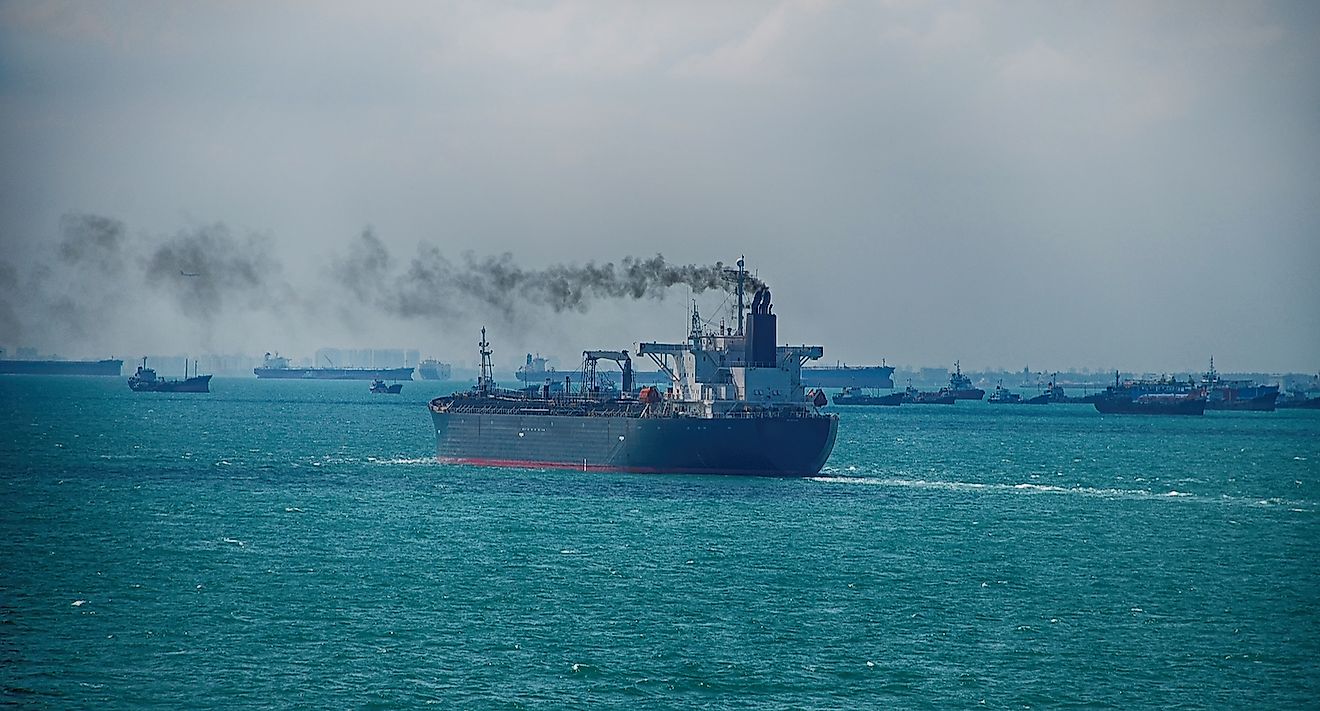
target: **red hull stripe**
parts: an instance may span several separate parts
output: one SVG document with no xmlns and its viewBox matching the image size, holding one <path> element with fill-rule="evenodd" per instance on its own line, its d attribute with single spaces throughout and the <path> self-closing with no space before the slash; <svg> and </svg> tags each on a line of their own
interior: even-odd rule
<svg viewBox="0 0 1320 711">
<path fill-rule="evenodd" d="M 438 457 L 440 463 L 498 467 L 548 469 L 560 469 L 582 471 L 642 473 L 710 474 L 780 477 L 803 477 L 816 476 L 816 473 L 763 472 L 744 469 L 710 468 L 695 468 L 669 469 L 657 467 L 642 467 L 563 462 L 497 459 L 487 458 L 468 458 Z"/>
</svg>

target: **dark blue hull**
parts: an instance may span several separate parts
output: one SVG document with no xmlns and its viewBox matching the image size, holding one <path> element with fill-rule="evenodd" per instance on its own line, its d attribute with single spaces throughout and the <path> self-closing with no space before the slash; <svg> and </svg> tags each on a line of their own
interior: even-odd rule
<svg viewBox="0 0 1320 711">
<path fill-rule="evenodd" d="M 835 443 L 838 419 L 834 417 L 770 418 L 613 417 L 432 411 L 440 461 L 483 465 L 667 473 L 723 474 L 791 477 L 814 476 L 820 472 Z"/>
<path fill-rule="evenodd" d="M 172 392 L 209 393 L 209 385 L 212 375 L 190 377 L 184 380 L 161 380 L 147 381 L 130 378 L 129 383 L 130 389 L 136 392 Z"/>
<path fill-rule="evenodd" d="M 123 360 L 114 359 L 97 361 L 20 360 L 0 360 L 0 374 L 60 375 L 121 376 Z"/>
</svg>

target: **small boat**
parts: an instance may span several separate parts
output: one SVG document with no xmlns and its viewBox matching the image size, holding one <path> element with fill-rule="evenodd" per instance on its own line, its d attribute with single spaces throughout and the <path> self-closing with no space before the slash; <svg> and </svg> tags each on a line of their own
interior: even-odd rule
<svg viewBox="0 0 1320 711">
<path fill-rule="evenodd" d="M 946 388 L 936 392 L 924 391 L 920 391 L 909 385 L 902 394 L 904 403 L 913 404 L 933 404 L 950 405 L 955 404 L 956 399 L 952 392 Z"/>
<path fill-rule="evenodd" d="M 1022 402 L 1022 396 L 1003 387 L 1001 381 L 996 387 L 994 392 L 988 398 L 986 402 L 1000 404 L 1016 404 Z"/>
<path fill-rule="evenodd" d="M 185 376 L 183 380 L 175 379 L 169 380 L 158 377 L 155 370 L 147 367 L 147 360 L 145 356 L 142 363 L 133 375 L 128 378 L 128 386 L 135 392 L 176 392 L 209 393 L 209 385 L 212 375 L 197 375 L 195 371 L 193 377 L 187 377 L 187 364 L 185 360 Z"/>
<path fill-rule="evenodd" d="M 905 401 L 906 392 L 898 392 L 881 395 L 867 393 L 864 388 L 854 387 L 847 387 L 833 397 L 833 404 L 838 405 L 864 405 L 887 406 L 897 406 Z"/>
<path fill-rule="evenodd" d="M 380 394 L 397 394 L 401 393 L 402 383 L 386 384 L 383 380 L 377 379 L 372 382 L 369 392 Z"/>
</svg>

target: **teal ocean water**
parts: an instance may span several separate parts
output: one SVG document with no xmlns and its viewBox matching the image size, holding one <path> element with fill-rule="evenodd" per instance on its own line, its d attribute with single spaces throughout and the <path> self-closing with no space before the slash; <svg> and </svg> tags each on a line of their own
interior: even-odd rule
<svg viewBox="0 0 1320 711">
<path fill-rule="evenodd" d="M 620 708 L 1315 708 L 1320 689 L 1320 412 L 1210 413 L 1201 418 L 1103 417 L 1088 406 L 1007 407 L 984 404 L 842 410 L 839 442 L 821 478 L 788 480 L 485 469 L 438 465 L 425 401 L 445 389 L 429 383 L 407 383 L 401 396 L 370 395 L 366 383 L 271 382 L 217 378 L 211 395 L 133 394 L 117 379 L 3 377 L 0 388 L 0 702 L 40 708 L 559 708 L 591 705 Z"/>
</svg>

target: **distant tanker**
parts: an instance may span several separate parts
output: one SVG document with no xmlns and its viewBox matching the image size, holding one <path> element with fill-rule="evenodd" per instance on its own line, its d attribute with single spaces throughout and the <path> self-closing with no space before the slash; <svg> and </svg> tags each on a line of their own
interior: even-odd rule
<svg viewBox="0 0 1320 711">
<path fill-rule="evenodd" d="M 263 360 L 263 367 L 254 368 L 254 374 L 259 378 L 292 379 L 364 380 L 411 380 L 414 369 L 406 367 L 400 368 L 329 368 L 312 367 L 304 368 L 290 367 L 288 358 L 266 353 Z"/>
</svg>

